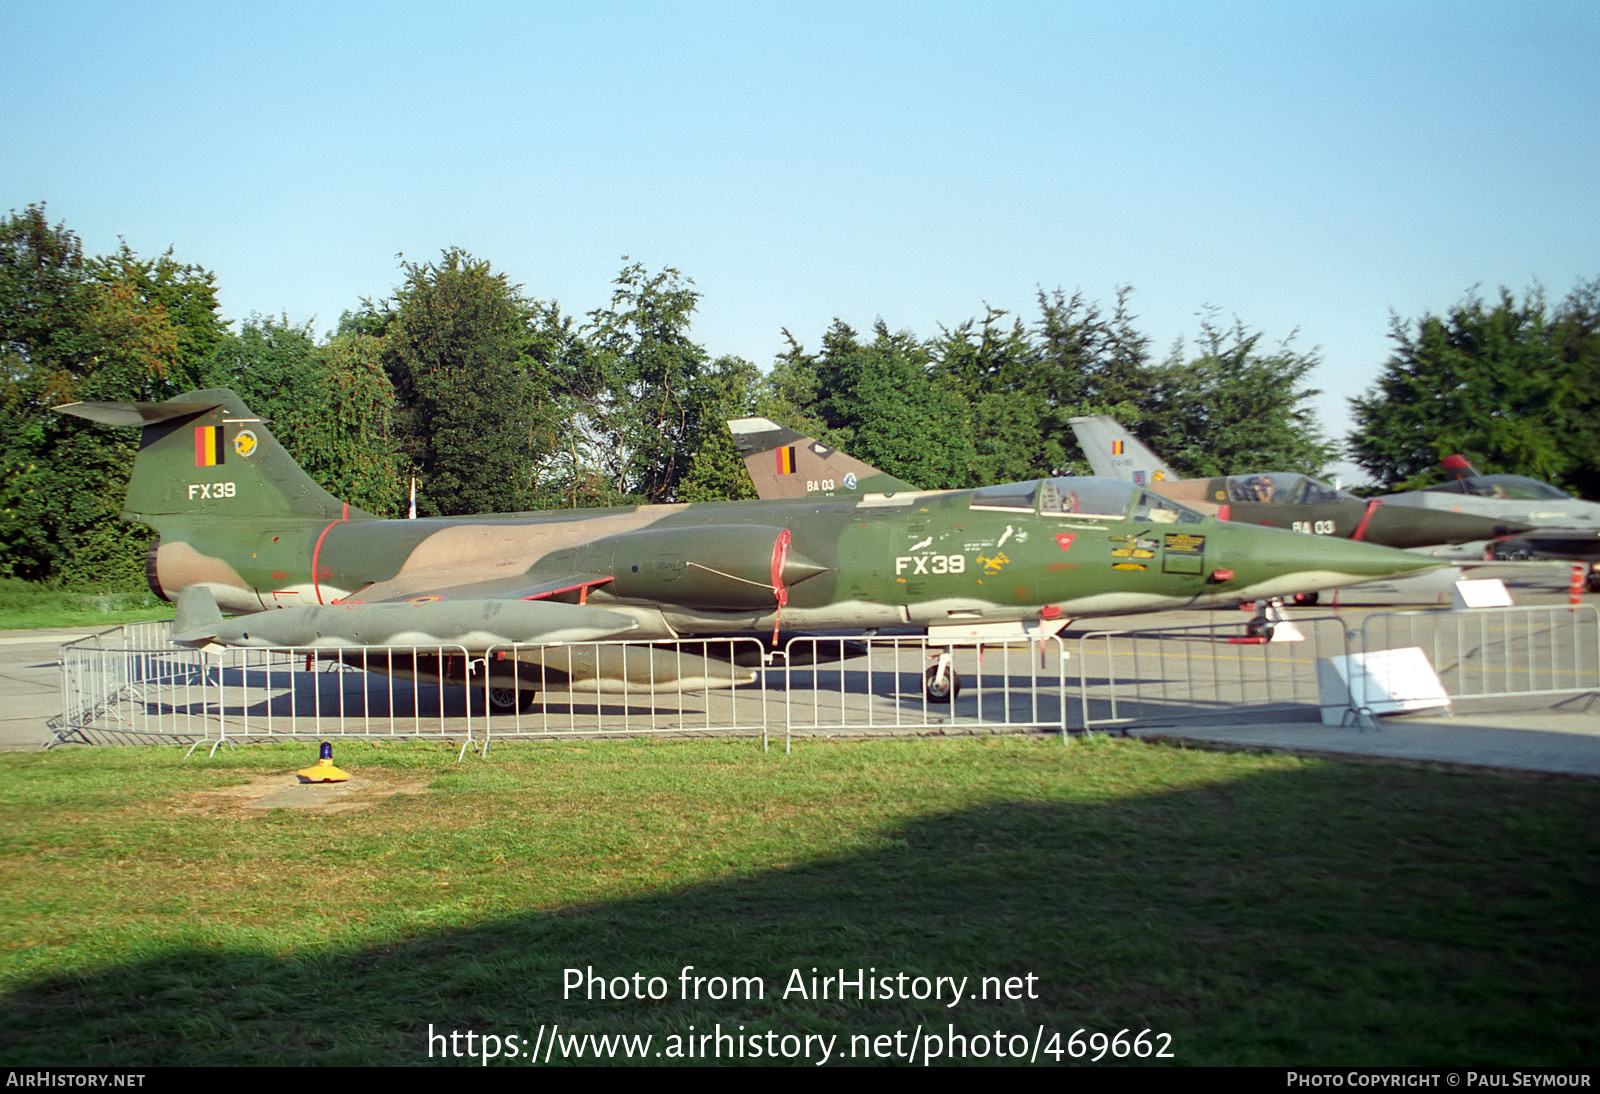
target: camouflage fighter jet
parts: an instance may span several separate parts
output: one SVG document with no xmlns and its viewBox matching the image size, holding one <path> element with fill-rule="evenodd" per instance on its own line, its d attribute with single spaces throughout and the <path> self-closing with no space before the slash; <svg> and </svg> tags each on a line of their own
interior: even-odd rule
<svg viewBox="0 0 1600 1094">
<path fill-rule="evenodd" d="M 1464 456 L 1455 454 L 1440 461 L 1448 481 L 1419 490 L 1395 494 L 1383 499 L 1385 505 L 1421 510 L 1429 514 L 1469 514 L 1488 519 L 1520 523 L 1527 529 L 1489 543 L 1488 552 L 1493 558 L 1508 560 L 1543 559 L 1582 561 L 1588 564 L 1586 583 L 1589 592 L 1600 592 L 1600 520 L 1600 504 L 1575 498 L 1548 483 L 1516 474 L 1480 474 Z"/>
<path fill-rule="evenodd" d="M 1145 485 L 1157 493 L 1223 519 L 1281 528 L 1314 535 L 1359 540 L 1403 549 L 1486 541 L 1525 531 L 1531 526 L 1516 515 L 1401 502 L 1402 495 L 1364 500 L 1306 475 L 1284 472 L 1268 472 L 1185 480 L 1109 416 L 1084 416 L 1068 420 L 1094 472 Z"/>
<path fill-rule="evenodd" d="M 186 642 L 361 652 L 367 669 L 469 683 L 465 665 L 422 664 L 420 648 L 450 644 L 475 654 L 515 645 L 487 666 L 504 708 L 533 698 L 516 665 L 543 664 L 541 643 L 830 631 L 917 627 L 937 638 L 973 634 L 1051 634 L 1075 616 L 1139 612 L 1336 586 L 1430 568 L 1434 561 L 1359 543 L 1317 542 L 1269 529 L 1223 523 L 1127 483 L 1093 479 L 1046 479 L 985 489 L 937 492 L 898 490 L 788 501 L 681 504 L 428 519 L 380 519 L 336 499 L 311 480 L 235 393 L 215 390 L 187 393 L 165 403 L 75 403 L 59 409 L 101 423 L 143 428 L 123 515 L 160 533 L 146 567 L 154 590 L 178 604 L 175 638 Z M 650 682 L 703 686 L 710 673 L 699 658 L 650 660 Z M 621 686 L 639 670 L 620 655 L 591 657 L 579 673 L 591 687 Z M 932 698 L 947 683 L 930 669 Z"/>
</svg>

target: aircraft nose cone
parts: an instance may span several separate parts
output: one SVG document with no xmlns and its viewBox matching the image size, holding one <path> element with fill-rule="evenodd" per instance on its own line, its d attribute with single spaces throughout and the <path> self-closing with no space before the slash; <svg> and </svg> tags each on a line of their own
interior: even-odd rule
<svg viewBox="0 0 1600 1094">
<path fill-rule="evenodd" d="M 1234 580 L 1218 584 L 1229 592 L 1254 598 L 1312 591 L 1420 572 L 1440 566 L 1441 561 L 1396 549 L 1359 542 L 1265 528 L 1253 528 L 1232 554 Z"/>
<path fill-rule="evenodd" d="M 1372 542 L 1407 548 L 1444 544 L 1467 543 L 1493 539 L 1528 530 L 1531 526 L 1514 520 L 1469 512 L 1458 512 L 1379 504 L 1373 509 L 1365 537 Z"/>
</svg>

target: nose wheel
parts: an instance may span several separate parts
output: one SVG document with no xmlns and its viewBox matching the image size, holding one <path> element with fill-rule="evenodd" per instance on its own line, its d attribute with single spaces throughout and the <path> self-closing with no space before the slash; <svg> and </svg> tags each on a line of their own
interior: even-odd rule
<svg viewBox="0 0 1600 1094">
<path fill-rule="evenodd" d="M 1280 600 L 1274 598 L 1256 601 L 1256 613 L 1245 627 L 1245 637 L 1270 642 L 1274 637 L 1276 625 L 1283 620 Z"/>
<path fill-rule="evenodd" d="M 926 670 L 924 678 L 925 697 L 929 703 L 948 704 L 960 693 L 960 679 L 953 669 L 949 652 L 940 653 L 938 663 Z"/>
</svg>

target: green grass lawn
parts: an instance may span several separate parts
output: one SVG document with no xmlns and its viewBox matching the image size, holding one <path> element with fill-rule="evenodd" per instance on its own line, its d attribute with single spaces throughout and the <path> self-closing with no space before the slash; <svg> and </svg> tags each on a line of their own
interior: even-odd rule
<svg viewBox="0 0 1600 1094">
<path fill-rule="evenodd" d="M 55 589 L 13 579 L 0 579 L 0 630 L 63 627 L 106 628 L 126 623 L 172 618 L 172 605 L 160 600 L 147 590 L 97 592 Z"/>
<path fill-rule="evenodd" d="M 850 1062 L 879 1035 L 983 1037 L 982 1048 L 1055 1045 L 1065 1056 L 1074 1033 L 1165 1032 L 1175 1064 L 1595 1064 L 1600 785 L 1473 776 L 1255 754 L 1189 751 L 1118 740 L 1005 738 L 803 742 L 789 756 L 746 741 L 694 740 L 497 744 L 489 759 L 456 764 L 451 746 L 411 743 L 339 747 L 341 767 L 416 788 L 357 812 L 247 811 L 219 790 L 310 764 L 312 747 L 253 746 L 209 759 L 172 750 L 113 748 L 0 755 L 0 1064 L 427 1063 L 429 1030 L 524 1038 L 562 1034 L 650 1034 L 650 1053 L 686 1049 L 688 1034 L 832 1036 L 832 1060 Z M 963 1002 L 783 997 L 796 969 L 806 981 L 816 975 L 968 977 Z M 566 997 L 568 968 L 668 987 L 661 1000 Z M 683 999 L 681 974 L 758 980 L 761 998 Z M 1032 998 L 974 1000 L 983 977 L 1031 977 Z"/>
</svg>

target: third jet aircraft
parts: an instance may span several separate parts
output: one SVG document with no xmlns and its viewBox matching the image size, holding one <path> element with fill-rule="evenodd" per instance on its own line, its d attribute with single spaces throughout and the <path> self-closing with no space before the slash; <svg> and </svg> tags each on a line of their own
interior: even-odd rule
<svg viewBox="0 0 1600 1094">
<path fill-rule="evenodd" d="M 1466 506 L 1402 501 L 1411 494 L 1365 500 L 1299 473 L 1267 472 L 1184 480 L 1114 419 L 1106 416 L 1088 416 L 1069 419 L 1080 445 L 1096 474 L 1118 477 L 1227 520 L 1271 526 L 1314 535 L 1359 540 L 1403 549 L 1484 541 L 1524 532 L 1531 526 L 1521 514 L 1490 512 Z"/>
</svg>

